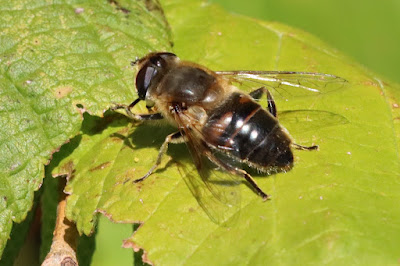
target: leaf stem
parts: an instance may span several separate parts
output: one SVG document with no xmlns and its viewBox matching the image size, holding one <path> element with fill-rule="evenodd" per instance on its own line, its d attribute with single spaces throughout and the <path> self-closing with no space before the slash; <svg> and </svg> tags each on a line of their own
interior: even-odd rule
<svg viewBox="0 0 400 266">
<path fill-rule="evenodd" d="M 60 178 L 59 187 L 59 200 L 57 208 L 57 216 L 55 228 L 53 233 L 53 237 L 52 244 L 50 250 L 42 264 L 42 266 L 47 265 L 78 265 L 76 254 L 77 246 L 77 242 L 79 235 L 77 230 L 75 224 L 67 219 L 65 215 L 66 201 L 67 195 L 63 191 L 67 180 Z"/>
</svg>

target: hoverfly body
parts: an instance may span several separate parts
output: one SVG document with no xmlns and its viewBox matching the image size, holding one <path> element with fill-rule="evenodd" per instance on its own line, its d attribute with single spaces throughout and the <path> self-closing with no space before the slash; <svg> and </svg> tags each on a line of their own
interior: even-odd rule
<svg viewBox="0 0 400 266">
<path fill-rule="evenodd" d="M 175 54 L 167 52 L 149 53 L 142 58 L 135 61 L 139 68 L 136 78 L 136 86 L 138 98 L 129 105 L 115 105 L 113 109 L 125 109 L 127 116 L 136 121 L 165 119 L 179 130 L 167 136 L 159 151 L 157 159 L 153 167 L 142 177 L 133 181 L 139 182 L 147 178 L 159 165 L 169 143 L 186 143 L 191 154 L 200 177 L 208 189 L 212 190 L 214 185 L 209 183 L 204 170 L 204 159 L 233 176 L 242 176 L 264 200 L 269 197 L 257 184 L 250 174 L 241 168 L 236 166 L 232 161 L 243 163 L 264 173 L 269 173 L 290 170 L 293 165 L 293 157 L 292 148 L 314 150 L 319 146 L 306 147 L 294 143 L 286 129 L 278 123 L 276 106 L 271 94 L 264 86 L 260 86 L 249 94 L 245 94 L 232 84 L 236 83 L 252 83 L 252 85 L 274 83 L 273 88 L 283 85 L 295 87 L 313 92 L 319 87 L 331 82 L 344 81 L 340 78 L 329 74 L 301 72 L 263 71 L 232 71 L 214 72 L 203 66 L 191 62 L 181 61 Z M 152 112 L 145 114 L 135 114 L 131 110 L 139 101 L 146 101 L 146 107 Z M 267 97 L 268 105 L 265 110 L 257 101 L 264 93 Z"/>
</svg>

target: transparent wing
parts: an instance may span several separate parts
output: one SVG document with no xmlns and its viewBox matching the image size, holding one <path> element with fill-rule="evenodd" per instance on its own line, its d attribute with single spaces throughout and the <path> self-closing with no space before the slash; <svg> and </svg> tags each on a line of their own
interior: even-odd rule
<svg viewBox="0 0 400 266">
<path fill-rule="evenodd" d="M 199 204 L 210 218 L 213 221 L 218 224 L 227 224 L 231 221 L 237 219 L 240 208 L 240 178 L 220 169 L 209 160 L 205 155 L 212 153 L 200 131 L 193 126 L 197 121 L 193 120 L 194 118 L 189 116 L 181 110 L 179 106 L 175 106 L 175 119 L 181 132 L 186 138 L 186 142 L 195 165 L 196 169 L 182 168 L 184 179 L 187 185 Z"/>
<path fill-rule="evenodd" d="M 327 111 L 319 110 L 291 110 L 287 111 L 278 112 L 278 118 L 281 124 L 290 132 L 294 134 L 299 134 L 305 132 L 309 132 L 332 126 L 336 126 L 349 123 L 348 119 L 341 115 Z"/>
<path fill-rule="evenodd" d="M 289 98 L 315 95 L 329 92 L 344 88 L 348 82 L 343 78 L 333 75 L 320 73 L 302 72 L 278 71 L 220 71 L 216 74 L 224 76 L 232 81 L 232 82 L 239 87 L 247 87 L 243 89 L 248 92 L 261 87 L 265 87 L 272 92 L 274 98 L 291 99 Z"/>
<path fill-rule="evenodd" d="M 349 122 L 345 117 L 331 112 L 319 110 L 291 110 L 289 111 L 284 111 L 279 113 L 278 117 L 280 122 L 282 126 L 286 128 L 294 139 L 296 144 L 314 145 L 314 143 L 311 143 L 311 137 L 310 132 L 315 132 L 323 128 L 333 126 L 337 126 L 345 124 Z"/>
</svg>

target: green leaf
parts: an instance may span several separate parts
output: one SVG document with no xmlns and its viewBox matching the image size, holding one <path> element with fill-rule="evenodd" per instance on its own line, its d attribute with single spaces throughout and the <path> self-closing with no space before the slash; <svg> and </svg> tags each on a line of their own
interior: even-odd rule
<svg viewBox="0 0 400 266">
<path fill-rule="evenodd" d="M 330 73 L 346 78 L 349 82 L 349 87 L 320 96 L 292 99 L 287 102 L 277 102 L 279 110 L 307 109 L 324 110 L 346 117 L 350 123 L 315 130 L 311 132 L 291 132 L 297 143 L 308 145 L 314 143 L 321 145 L 319 152 L 295 151 L 296 161 L 294 169 L 285 174 L 278 174 L 268 178 L 256 177 L 258 184 L 273 197 L 271 201 L 264 202 L 244 185 L 242 189 L 242 208 L 237 222 L 231 226 L 221 226 L 211 222 L 190 193 L 179 173 L 180 166 L 192 163 L 184 145 L 172 145 L 158 170 L 144 182 L 134 185 L 123 181 L 142 176 L 153 164 L 163 139 L 173 129 L 149 124 L 127 127 L 123 121 L 95 134 L 87 133 L 82 136 L 81 145 L 70 159 L 76 170 L 68 188 L 71 194 L 68 215 L 78 222 L 79 230 L 88 234 L 93 228 L 93 213 L 100 212 L 117 222 L 143 221 L 143 226 L 124 245 L 144 249 L 148 260 L 158 264 L 256 264 L 269 263 L 292 264 L 298 262 L 312 263 L 393 264 L 398 260 L 397 247 L 399 243 L 398 177 L 399 167 L 398 145 L 399 123 L 392 118 L 400 116 L 396 103 L 399 97 L 396 85 L 389 85 L 309 34 L 275 23 L 267 23 L 229 14 L 215 6 L 200 2 L 164 1 L 165 11 L 174 35 L 175 51 L 181 58 L 195 61 L 216 70 L 237 69 L 256 69 L 306 71 Z"/>
<path fill-rule="evenodd" d="M 17 262 L 18 260 L 21 266 L 23 261 L 36 261 L 36 259 L 32 258 L 29 260 L 20 259 L 22 258 L 21 253 L 31 253 L 35 249 L 30 250 L 27 244 L 35 237 L 31 237 L 35 234 L 29 234 L 32 230 L 32 223 L 34 223 L 37 215 L 38 207 L 37 209 L 38 204 L 36 204 L 37 200 L 41 193 L 37 193 L 35 196 L 34 204 L 31 211 L 27 215 L 24 221 L 20 223 L 13 226 L 10 234 L 10 238 L 5 247 L 3 256 L 0 261 L 0 266 L 14 265 L 14 263 L 18 264 Z"/>
<path fill-rule="evenodd" d="M 310 109 L 327 111 L 345 117 L 349 123 L 307 131 L 291 131 L 296 143 L 307 145 L 320 144 L 320 151 L 295 151 L 295 167 L 289 172 L 266 177 L 261 175 L 254 176 L 262 189 L 272 195 L 272 200 L 264 202 L 243 183 L 240 187 L 242 194 L 240 217 L 228 225 L 214 224 L 200 207 L 183 180 L 181 168 L 192 167 L 190 157 L 184 145 L 171 145 L 158 170 L 142 183 L 134 184 L 124 181 L 140 177 L 154 164 L 159 148 L 167 134 L 174 131 L 171 127 L 150 123 L 137 125 L 118 115 L 107 115 L 101 118 L 85 114 L 81 133 L 60 151 L 60 156 L 65 156 L 54 173 L 69 173 L 70 179 L 66 191 L 71 194 L 68 200 L 67 216 L 77 222 L 78 230 L 87 234 L 92 233 L 97 211 L 117 222 L 141 222 L 143 226 L 124 244 L 136 249 L 143 248 L 146 259 L 157 264 L 263 264 L 267 262 L 273 264 L 397 264 L 400 238 L 399 221 L 399 131 L 399 86 L 387 83 L 310 35 L 277 23 L 269 23 L 229 14 L 215 6 L 200 1 L 164 0 L 163 6 L 174 37 L 174 50 L 181 58 L 201 63 L 215 70 L 243 69 L 260 70 L 287 70 L 321 72 L 338 75 L 350 81 L 347 88 L 315 97 L 303 97 L 277 102 L 278 110 Z M 135 98 L 118 89 L 109 102 L 129 103 Z M 123 80 L 131 79 L 131 72 L 120 75 Z M 134 111 L 145 111 L 143 105 Z M 126 85 L 134 87 L 132 81 Z"/>
<path fill-rule="evenodd" d="M 69 216 L 78 222 L 79 231 L 91 232 L 95 212 L 100 212 L 117 222 L 140 221 L 144 223 L 126 245 L 145 249 L 147 259 L 157 264 L 231 264 L 294 263 L 395 264 L 398 258 L 397 249 L 399 242 L 399 167 L 398 141 L 399 129 L 397 102 L 399 98 L 398 86 L 388 84 L 315 38 L 303 32 L 275 23 L 268 23 L 231 15 L 216 7 L 199 2 L 165 1 L 165 11 L 174 35 L 175 51 L 181 58 L 193 60 L 216 70 L 231 69 L 258 69 L 308 71 L 330 73 L 346 78 L 350 82 L 347 88 L 316 97 L 299 98 L 277 103 L 279 110 L 307 109 L 324 110 L 346 117 L 350 123 L 315 130 L 311 132 L 291 132 L 296 142 L 305 145 L 315 143 L 320 145 L 319 152 L 295 151 L 296 161 L 294 169 L 285 174 L 278 174 L 268 178 L 256 177 L 258 184 L 273 196 L 272 201 L 264 202 L 244 185 L 242 189 L 242 207 L 237 224 L 226 227 L 211 222 L 190 193 L 179 173 L 179 166 L 190 164 L 189 156 L 183 145 L 172 146 L 158 171 L 141 184 L 122 183 L 128 179 L 142 176 L 153 164 L 163 139 L 172 129 L 148 124 L 126 127 L 124 120 L 116 120 L 102 132 L 84 134 L 80 145 L 69 162 L 74 165 L 75 172 L 68 188 L 71 195 L 69 203 Z"/>
<path fill-rule="evenodd" d="M 193 60 L 215 70 L 230 69 L 257 69 L 307 71 L 329 73 L 343 77 L 349 81 L 349 87 L 317 98 L 301 98 L 287 102 L 276 102 L 279 110 L 306 109 L 325 110 L 347 117 L 349 123 L 305 133 L 291 132 L 297 143 L 304 144 L 320 144 L 320 152 L 295 151 L 296 163 L 292 171 L 267 178 L 256 178 L 259 185 L 273 196 L 271 201 L 263 202 L 244 186 L 242 201 L 241 217 L 236 226 L 225 228 L 211 223 L 198 212 L 191 212 L 189 200 L 184 198 L 185 192 L 181 181 L 145 221 L 142 226 L 130 241 L 147 252 L 147 258 L 157 264 L 249 264 L 253 265 L 268 264 L 396 264 L 398 260 L 400 213 L 398 206 L 400 197 L 399 166 L 399 86 L 387 83 L 309 34 L 275 23 L 268 23 L 228 14 L 215 6 L 196 1 L 189 2 L 177 1 L 163 1 L 166 14 L 174 35 L 175 51 L 181 58 Z M 151 180 L 160 184 L 157 174 Z"/>
<path fill-rule="evenodd" d="M 60 1 L 56 4 L 50 4 L 45 1 L 21 1 L 0 3 L 0 99 L 1 103 L 0 112 L 0 255 L 10 234 L 12 221 L 22 222 L 32 205 L 33 194 L 41 185 L 44 172 L 44 167 L 55 150 L 78 133 L 82 119 L 82 109 L 94 114 L 100 114 L 111 105 L 112 101 L 121 102 L 129 101 L 133 95 L 133 76 L 129 62 L 153 49 L 166 49 L 170 46 L 167 27 L 164 18 L 157 5 L 150 1 L 142 2 L 118 1 Z"/>
</svg>

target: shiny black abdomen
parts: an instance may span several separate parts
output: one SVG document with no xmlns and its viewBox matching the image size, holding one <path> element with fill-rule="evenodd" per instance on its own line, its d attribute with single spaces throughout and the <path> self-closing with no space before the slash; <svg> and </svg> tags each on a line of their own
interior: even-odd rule
<svg viewBox="0 0 400 266">
<path fill-rule="evenodd" d="M 280 126 L 277 120 L 266 110 L 248 96 L 240 93 L 235 93 L 220 106 L 216 109 L 211 111 L 207 122 L 203 129 L 203 133 L 206 137 L 208 142 L 219 150 L 224 150 L 229 154 L 241 160 L 247 161 L 261 167 L 289 167 L 293 162 L 293 155 L 290 146 L 291 141 L 289 136 Z"/>
</svg>

